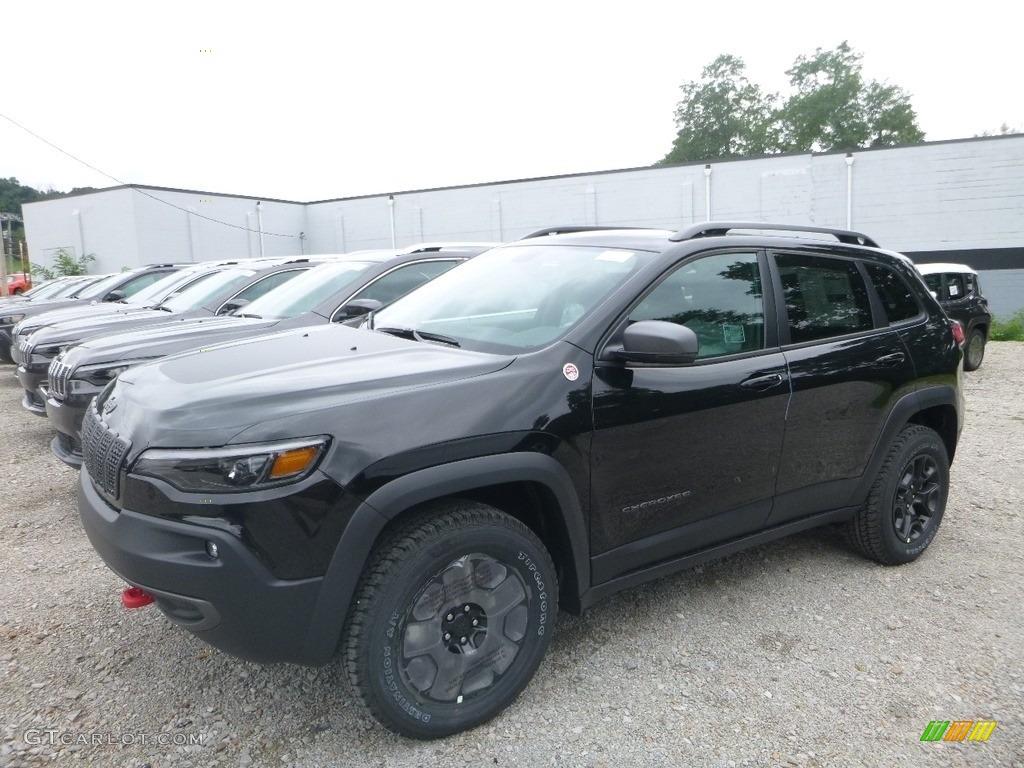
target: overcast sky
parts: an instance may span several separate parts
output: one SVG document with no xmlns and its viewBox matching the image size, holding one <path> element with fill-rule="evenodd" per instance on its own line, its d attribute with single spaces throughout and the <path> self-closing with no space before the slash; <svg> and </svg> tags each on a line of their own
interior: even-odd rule
<svg viewBox="0 0 1024 768">
<path fill-rule="evenodd" d="M 772 92 L 787 90 L 786 71 L 797 56 L 847 41 L 862 55 L 865 77 L 890 82 L 908 91 L 927 140 L 963 138 L 998 129 L 1003 122 L 1024 129 L 1018 3 L 969 4 L 774 2 L 558 2 L 309 2 L 305 0 L 132 2 L 27 0 L 5 3 L 0 16 L 1 112 L 116 180 L 86 168 L 0 118 L 0 174 L 39 188 L 105 187 L 121 182 L 303 201 L 385 192 L 650 165 L 668 153 L 675 133 L 673 114 L 682 82 L 698 78 L 703 67 L 723 52 L 743 58 L 750 78 Z"/>
</svg>

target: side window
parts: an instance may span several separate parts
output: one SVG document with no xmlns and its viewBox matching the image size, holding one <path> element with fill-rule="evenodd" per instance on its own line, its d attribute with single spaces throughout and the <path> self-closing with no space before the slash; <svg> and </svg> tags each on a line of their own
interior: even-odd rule
<svg viewBox="0 0 1024 768">
<path fill-rule="evenodd" d="M 945 300 L 945 295 L 943 291 L 942 280 L 942 274 L 934 273 L 923 276 L 925 282 L 930 291 L 932 291 L 938 301 Z"/>
<path fill-rule="evenodd" d="M 240 299 L 251 302 L 291 279 L 301 274 L 305 270 L 291 270 L 273 274 L 254 284 L 249 286 L 239 293 L 234 299 Z"/>
<path fill-rule="evenodd" d="M 789 324 L 791 342 L 795 344 L 831 338 L 872 329 L 873 323 L 866 287 L 855 262 L 834 258 L 788 254 L 776 254 L 775 258 L 780 272 Z"/>
<path fill-rule="evenodd" d="M 888 268 L 874 264 L 865 264 L 866 269 L 885 310 L 887 318 L 890 324 L 914 318 L 919 314 L 919 306 L 910 289 L 900 276 Z"/>
<path fill-rule="evenodd" d="M 963 275 L 958 273 L 948 273 L 946 276 L 947 288 L 949 299 L 954 301 L 964 298 L 965 294 Z"/>
<path fill-rule="evenodd" d="M 388 304 L 450 269 L 460 262 L 454 261 L 438 261 L 421 262 L 402 266 L 386 274 L 357 293 L 351 300 L 368 299 L 380 301 L 384 305 Z"/>
<path fill-rule="evenodd" d="M 644 320 L 660 320 L 685 325 L 695 332 L 700 343 L 698 358 L 703 359 L 759 350 L 764 348 L 764 314 L 762 288 L 757 257 L 754 253 L 732 253 L 709 256 L 684 264 L 667 276 L 629 315 L 629 323 Z"/>
<path fill-rule="evenodd" d="M 169 273 L 165 271 L 159 272 L 151 272 L 140 276 L 122 285 L 120 289 L 124 291 L 126 297 L 130 297 L 144 288 L 157 281 L 167 276 Z"/>
</svg>

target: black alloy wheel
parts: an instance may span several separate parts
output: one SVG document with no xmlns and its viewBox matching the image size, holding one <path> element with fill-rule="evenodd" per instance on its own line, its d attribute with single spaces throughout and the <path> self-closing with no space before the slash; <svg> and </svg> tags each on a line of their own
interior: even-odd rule
<svg viewBox="0 0 1024 768">
<path fill-rule="evenodd" d="M 343 637 L 343 656 L 349 681 L 370 712 L 389 729 L 413 738 L 438 738 L 471 728 L 495 716 L 513 701 L 532 678 L 551 640 L 557 605 L 557 578 L 549 554 L 535 534 L 519 521 L 490 506 L 470 501 L 455 501 L 428 508 L 391 532 L 375 549 L 358 585 Z"/>
<path fill-rule="evenodd" d="M 883 564 L 892 565 L 908 563 L 922 554 L 935 537 L 945 510 L 949 486 L 949 462 L 945 444 L 934 430 L 925 426 L 909 424 L 897 435 L 869 491 L 866 501 L 847 525 L 848 538 L 864 556 Z"/>
</svg>

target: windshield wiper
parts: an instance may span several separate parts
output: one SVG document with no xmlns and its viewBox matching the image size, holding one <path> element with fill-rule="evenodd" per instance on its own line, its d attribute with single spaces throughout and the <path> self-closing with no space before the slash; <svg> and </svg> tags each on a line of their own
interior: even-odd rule
<svg viewBox="0 0 1024 768">
<path fill-rule="evenodd" d="M 260 315 L 249 313 L 243 313 L 241 314 L 230 315 L 232 316 L 242 318 L 264 319 Z"/>
<path fill-rule="evenodd" d="M 392 335 L 407 338 L 418 341 L 432 341 L 456 347 L 462 347 L 456 339 L 436 333 L 408 328 L 378 327 L 373 330 Z"/>
</svg>

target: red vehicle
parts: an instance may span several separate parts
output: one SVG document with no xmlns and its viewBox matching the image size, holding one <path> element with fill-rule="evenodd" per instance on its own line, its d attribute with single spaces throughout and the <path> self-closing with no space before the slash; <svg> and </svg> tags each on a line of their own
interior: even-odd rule
<svg viewBox="0 0 1024 768">
<path fill-rule="evenodd" d="M 24 273 L 17 273 L 7 276 L 7 291 L 8 295 L 19 295 L 31 289 L 32 285 L 31 276 Z"/>
</svg>

